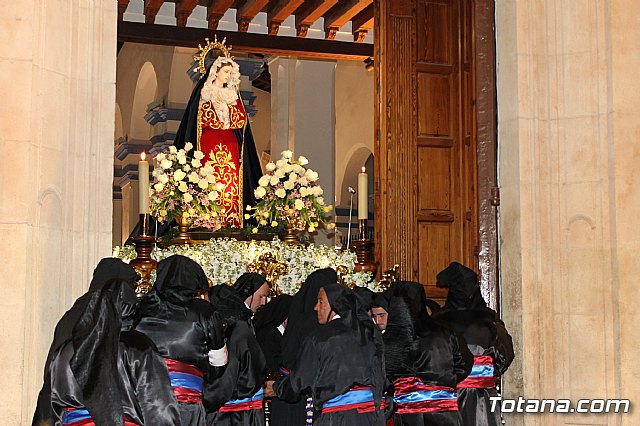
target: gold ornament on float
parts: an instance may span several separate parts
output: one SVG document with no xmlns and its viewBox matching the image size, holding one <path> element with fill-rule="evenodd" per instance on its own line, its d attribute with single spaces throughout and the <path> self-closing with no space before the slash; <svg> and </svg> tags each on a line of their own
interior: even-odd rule
<svg viewBox="0 0 640 426">
<path fill-rule="evenodd" d="M 194 56 L 194 60 L 198 62 L 197 68 L 201 78 L 206 74 L 206 70 L 205 61 L 207 54 L 212 50 L 217 50 L 221 51 L 224 56 L 231 59 L 235 58 L 229 54 L 232 48 L 232 45 L 226 46 L 226 36 L 222 41 L 218 43 L 217 36 L 214 36 L 214 41 L 212 44 L 208 38 L 204 38 L 206 43 L 204 47 L 200 44 L 198 45 L 199 53 Z"/>
</svg>

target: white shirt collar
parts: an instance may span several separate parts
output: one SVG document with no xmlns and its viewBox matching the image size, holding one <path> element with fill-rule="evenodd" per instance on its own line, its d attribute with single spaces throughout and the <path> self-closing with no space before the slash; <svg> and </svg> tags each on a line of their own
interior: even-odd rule
<svg viewBox="0 0 640 426">
<path fill-rule="evenodd" d="M 277 328 L 279 332 L 280 332 L 282 336 L 283 335 L 285 331 L 285 328 L 281 323 Z"/>
</svg>

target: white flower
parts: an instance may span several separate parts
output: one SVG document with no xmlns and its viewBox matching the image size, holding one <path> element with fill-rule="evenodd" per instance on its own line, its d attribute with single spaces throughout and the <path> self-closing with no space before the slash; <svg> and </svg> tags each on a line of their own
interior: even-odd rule
<svg viewBox="0 0 640 426">
<path fill-rule="evenodd" d="M 278 178 L 280 178 L 284 177 L 286 173 L 284 168 L 280 169 L 279 169 L 274 172 L 274 176 Z"/>
<path fill-rule="evenodd" d="M 254 190 L 254 194 L 256 198 L 257 199 L 261 199 L 266 195 L 266 191 L 264 187 L 260 186 Z"/>
<path fill-rule="evenodd" d="M 154 185 L 154 190 L 157 192 L 159 192 L 163 190 L 164 186 L 164 184 L 159 182 Z"/>
<path fill-rule="evenodd" d="M 211 201 L 215 201 L 218 197 L 218 192 L 216 191 L 211 191 L 208 195 L 208 199 Z"/>
<path fill-rule="evenodd" d="M 270 184 L 273 186 L 277 185 L 278 184 L 280 180 L 279 177 L 275 176 L 271 176 L 270 180 Z"/>
<path fill-rule="evenodd" d="M 203 175 L 208 175 L 213 174 L 214 170 L 213 166 L 209 163 L 206 163 L 204 167 L 201 169 L 201 173 L 205 174 Z"/>
<path fill-rule="evenodd" d="M 289 180 L 288 180 L 284 182 L 284 188 L 287 190 L 292 190 L 294 188 L 295 184 L 293 181 Z"/>
<path fill-rule="evenodd" d="M 168 175 L 164 174 L 162 174 L 158 176 L 158 181 L 163 184 L 167 184 L 169 180 L 169 179 Z"/>
<path fill-rule="evenodd" d="M 212 184 L 216 182 L 216 177 L 212 174 L 208 174 L 210 175 L 206 175 L 206 179 L 209 183 L 213 183 Z"/>
<path fill-rule="evenodd" d="M 178 152 L 176 147 L 172 145 L 172 146 L 169 147 L 169 152 L 172 154 L 176 154 Z"/>
<path fill-rule="evenodd" d="M 322 204 L 320 205 L 324 204 L 324 198 L 320 196 L 321 197 L 317 197 L 316 201 L 320 204 Z"/>
<path fill-rule="evenodd" d="M 271 172 L 275 170 L 276 169 L 276 165 L 272 162 L 268 162 L 265 167 L 268 172 Z"/>
<path fill-rule="evenodd" d="M 185 151 L 191 151 L 189 150 L 193 149 L 193 144 L 190 142 L 186 142 L 184 148 Z"/>
<path fill-rule="evenodd" d="M 201 161 L 199 159 L 195 158 L 191 161 L 191 165 L 195 168 L 200 168 L 201 166 Z"/>
<path fill-rule="evenodd" d="M 285 167 L 287 163 L 287 161 L 283 159 L 279 159 L 281 160 L 276 161 L 276 165 L 277 169 L 279 169 Z"/>
<path fill-rule="evenodd" d="M 188 177 L 190 183 L 191 182 L 197 182 L 201 179 L 200 178 L 198 174 L 199 173 L 194 172 L 190 173 Z"/>
<path fill-rule="evenodd" d="M 302 210 L 304 207 L 304 203 L 302 200 L 298 199 L 296 199 L 294 203 L 294 208 L 297 210 Z"/>
<path fill-rule="evenodd" d="M 293 171 L 296 173 L 300 173 L 304 168 L 298 164 L 295 164 L 291 167 L 293 167 Z"/>
<path fill-rule="evenodd" d="M 158 163 L 165 159 L 166 158 L 166 154 L 164 153 L 159 153 L 156 157 L 156 161 L 157 159 Z"/>
<path fill-rule="evenodd" d="M 200 151 L 195 151 L 193 155 L 195 159 L 200 160 L 201 160 L 205 157 L 203 153 Z"/>
<path fill-rule="evenodd" d="M 302 186 L 306 186 L 308 184 L 308 180 L 307 178 L 303 176 L 298 179 L 298 183 Z"/>
<path fill-rule="evenodd" d="M 191 166 L 187 164 L 185 165 L 184 165 L 183 169 L 185 172 L 189 172 L 191 170 Z"/>
<path fill-rule="evenodd" d="M 322 187 L 318 186 L 312 188 L 314 195 L 318 196 L 323 194 L 323 190 Z"/>
<path fill-rule="evenodd" d="M 309 162 L 307 158 L 303 156 L 301 156 L 298 158 L 298 162 L 302 165 L 307 165 Z"/>
<path fill-rule="evenodd" d="M 206 189 L 209 187 L 209 183 L 207 179 L 206 178 L 198 181 L 198 187 L 202 189 Z"/>
<path fill-rule="evenodd" d="M 187 163 L 187 158 L 185 153 L 181 151 L 177 155 L 177 157 L 179 164 L 183 165 Z"/>
<path fill-rule="evenodd" d="M 281 188 L 280 188 L 275 191 L 275 195 L 280 198 L 284 198 L 286 196 L 286 192 L 285 189 Z"/>
<path fill-rule="evenodd" d="M 318 178 L 318 173 L 310 169 L 308 169 L 305 174 L 306 178 L 310 181 L 313 182 L 317 180 Z"/>
<path fill-rule="evenodd" d="M 294 173 L 290 173 L 289 176 L 289 180 L 293 182 L 294 183 L 298 180 L 298 176 Z"/>
<path fill-rule="evenodd" d="M 303 186 L 304 187 L 301 187 L 299 191 L 301 196 L 303 197 L 307 197 L 305 196 L 309 195 L 309 190 L 308 188 Z"/>
<path fill-rule="evenodd" d="M 215 188 L 216 190 L 220 191 L 224 191 L 225 187 L 225 185 L 221 182 L 217 182 Z"/>
<path fill-rule="evenodd" d="M 162 169 L 170 169 L 172 166 L 172 161 L 167 159 L 165 159 L 160 162 L 160 165 Z"/>
<path fill-rule="evenodd" d="M 173 175 L 174 179 L 174 180 L 178 182 L 183 180 L 186 176 L 186 174 L 181 170 L 176 170 Z"/>
<path fill-rule="evenodd" d="M 282 157 L 288 159 L 292 158 L 293 154 L 293 152 L 289 150 L 286 150 L 281 153 Z"/>
<path fill-rule="evenodd" d="M 186 192 L 188 191 L 188 187 L 186 182 L 182 181 L 181 181 L 178 187 L 178 189 L 182 192 Z"/>
<path fill-rule="evenodd" d="M 287 173 L 291 173 L 294 169 L 292 164 L 287 164 L 283 169 L 284 172 Z"/>
<path fill-rule="evenodd" d="M 264 175 L 258 180 L 259 186 L 261 186 L 266 187 L 269 183 L 270 179 L 269 176 Z"/>
<path fill-rule="evenodd" d="M 193 200 L 193 196 L 191 194 L 187 193 L 186 193 L 184 194 L 183 195 L 183 200 L 185 203 L 189 203 Z"/>
</svg>

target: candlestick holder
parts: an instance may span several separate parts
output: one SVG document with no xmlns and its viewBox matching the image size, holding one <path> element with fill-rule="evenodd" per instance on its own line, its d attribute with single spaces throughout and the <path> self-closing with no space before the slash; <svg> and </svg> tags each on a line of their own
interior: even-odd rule
<svg viewBox="0 0 640 426">
<path fill-rule="evenodd" d="M 372 258 L 372 250 L 374 246 L 373 240 L 369 238 L 367 223 L 367 219 L 358 219 L 359 231 L 358 239 L 353 240 L 351 243 L 355 249 L 357 260 L 354 268 L 354 272 L 370 272 L 375 277 L 377 270 L 377 266 L 375 262 L 371 260 Z"/>
<path fill-rule="evenodd" d="M 155 241 L 155 237 L 149 233 L 150 214 L 146 213 L 140 213 L 140 234 L 133 239 L 137 256 L 135 259 L 131 260 L 130 264 L 138 273 L 141 277 L 136 286 L 136 292 L 139 297 L 144 297 L 152 289 L 151 280 L 151 272 L 157 268 L 157 261 L 151 257 Z"/>
</svg>

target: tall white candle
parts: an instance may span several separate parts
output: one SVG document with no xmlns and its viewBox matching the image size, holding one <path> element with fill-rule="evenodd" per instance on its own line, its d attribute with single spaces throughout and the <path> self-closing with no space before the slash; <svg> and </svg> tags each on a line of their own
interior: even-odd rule
<svg viewBox="0 0 640 426">
<path fill-rule="evenodd" d="M 149 191 L 149 162 L 145 160 L 146 155 L 143 151 L 141 154 L 141 158 L 138 165 L 139 193 L 139 211 L 141 214 L 145 214 L 149 213 L 149 198 L 150 200 Z"/>
<path fill-rule="evenodd" d="M 362 167 L 362 172 L 358 176 L 358 219 L 368 219 L 368 176 L 365 167 Z"/>
</svg>

